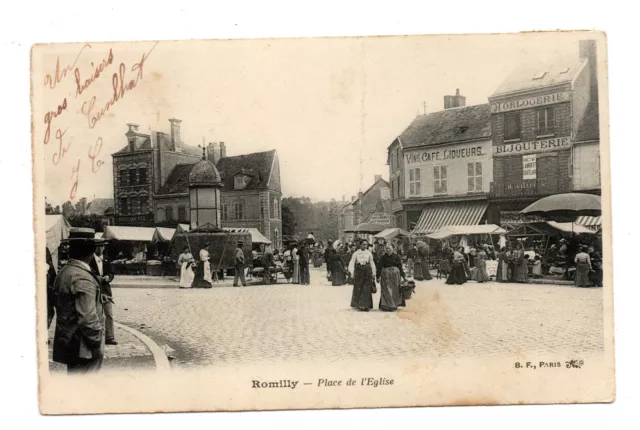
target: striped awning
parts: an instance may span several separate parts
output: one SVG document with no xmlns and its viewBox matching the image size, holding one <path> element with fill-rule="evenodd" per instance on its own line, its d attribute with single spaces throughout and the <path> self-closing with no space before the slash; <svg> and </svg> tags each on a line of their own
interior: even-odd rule
<svg viewBox="0 0 640 430">
<path fill-rule="evenodd" d="M 590 216 L 581 216 L 576 219 L 575 223 L 584 226 L 594 228 L 600 227 L 602 223 L 601 216 L 596 217 Z"/>
<path fill-rule="evenodd" d="M 420 217 L 412 233 L 419 235 L 425 235 L 436 231 L 445 226 L 475 225 L 479 224 L 488 207 L 488 202 L 462 202 L 431 205 L 427 206 L 422 212 Z"/>
</svg>

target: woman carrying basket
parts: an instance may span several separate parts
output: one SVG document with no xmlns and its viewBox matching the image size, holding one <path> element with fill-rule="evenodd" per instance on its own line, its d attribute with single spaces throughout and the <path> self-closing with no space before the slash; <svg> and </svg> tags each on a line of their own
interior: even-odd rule
<svg viewBox="0 0 640 430">
<path fill-rule="evenodd" d="M 400 288 L 401 278 L 406 280 L 399 255 L 395 254 L 392 245 L 386 244 L 385 253 L 380 257 L 377 269 L 377 279 L 380 284 L 381 292 L 381 296 L 379 305 L 379 309 L 383 311 L 395 311 L 400 306 L 406 306 L 405 301 L 400 292 Z"/>
</svg>

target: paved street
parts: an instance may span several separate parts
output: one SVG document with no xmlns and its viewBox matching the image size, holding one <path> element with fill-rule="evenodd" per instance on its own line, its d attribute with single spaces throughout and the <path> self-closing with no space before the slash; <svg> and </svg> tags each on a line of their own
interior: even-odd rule
<svg viewBox="0 0 640 430">
<path fill-rule="evenodd" d="M 374 311 L 363 313 L 349 308 L 352 286 L 334 287 L 327 282 L 324 269 L 311 269 L 312 286 L 285 284 L 239 288 L 222 287 L 207 290 L 151 289 L 115 289 L 114 294 L 117 305 L 114 319 L 147 335 L 160 345 L 168 345 L 175 350 L 172 366 L 186 367 L 221 364 L 314 360 L 329 362 L 350 358 L 370 359 L 398 357 L 449 358 L 479 356 L 503 356 L 507 354 L 568 354 L 597 352 L 603 350 L 603 324 L 602 289 L 582 289 L 553 285 L 531 285 L 470 282 L 462 286 L 448 286 L 441 280 L 418 282 L 417 293 L 408 303 L 407 308 L 394 313 Z M 379 297 L 377 293 L 373 301 L 377 309 Z"/>
</svg>

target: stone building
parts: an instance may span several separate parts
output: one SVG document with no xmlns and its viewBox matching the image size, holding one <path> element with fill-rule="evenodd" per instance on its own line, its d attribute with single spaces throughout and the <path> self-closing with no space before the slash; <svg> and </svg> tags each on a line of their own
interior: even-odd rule
<svg viewBox="0 0 640 430">
<path fill-rule="evenodd" d="M 153 131 L 149 134 L 138 133 L 138 125 L 130 124 L 127 135 L 129 145 L 113 155 L 114 163 L 114 188 L 116 221 L 117 225 L 176 225 L 180 223 L 190 224 L 189 176 L 195 164 L 204 156 L 215 165 L 222 179 L 220 217 L 223 227 L 256 228 L 277 247 L 282 246 L 281 193 L 279 161 L 276 150 L 236 156 L 227 156 L 225 142 L 209 143 L 206 148 L 196 148 L 184 144 L 180 138 L 180 120 L 171 120 L 171 135 Z"/>
<path fill-rule="evenodd" d="M 491 109 L 494 178 L 491 189 L 491 200 L 498 210 L 501 223 L 519 222 L 518 212 L 531 203 L 545 196 L 577 190 L 599 192 L 599 161 L 596 169 L 593 161 L 598 153 L 599 142 L 597 119 L 597 78 L 595 74 L 595 43 L 590 41 L 580 41 L 580 54 L 555 61 L 551 64 L 528 65 L 516 69 L 489 98 Z"/>
<path fill-rule="evenodd" d="M 338 238 L 342 241 L 348 241 L 354 239 L 354 234 L 350 233 L 344 233 L 344 229 L 349 229 L 361 223 L 368 222 L 393 227 L 393 220 L 392 216 L 389 183 L 383 179 L 381 175 L 375 175 L 373 184 L 364 192 L 359 192 L 358 196 L 352 196 L 349 202 L 343 205 L 340 210 L 338 226 Z"/>
<path fill-rule="evenodd" d="M 444 96 L 444 110 L 417 116 L 407 128 L 388 147 L 388 161 L 391 184 L 391 205 L 395 219 L 395 226 L 412 231 L 419 235 L 430 233 L 446 225 L 466 225 L 492 221 L 488 200 L 493 171 L 490 115 L 489 104 L 465 106 L 466 99 L 457 89 L 455 95 Z"/>
</svg>

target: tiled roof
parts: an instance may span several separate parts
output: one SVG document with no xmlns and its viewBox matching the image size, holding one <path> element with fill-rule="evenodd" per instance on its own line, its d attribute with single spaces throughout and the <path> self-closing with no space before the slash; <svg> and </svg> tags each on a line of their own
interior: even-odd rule
<svg viewBox="0 0 640 430">
<path fill-rule="evenodd" d="M 234 181 L 233 176 L 240 172 L 243 172 L 251 176 L 251 180 L 244 189 L 249 190 L 264 189 L 268 187 L 268 182 L 275 155 L 275 150 L 242 155 L 229 157 L 225 157 L 219 160 L 216 166 L 222 177 L 223 183 L 223 190 L 232 191 L 234 188 Z"/>
<path fill-rule="evenodd" d="M 170 173 L 164 185 L 162 186 L 157 194 L 161 195 L 166 194 L 172 194 L 188 192 L 189 175 L 195 163 L 193 164 L 177 164 Z"/>
<path fill-rule="evenodd" d="M 413 121 L 400 136 L 400 140 L 404 149 L 422 146 L 429 146 L 447 143 L 452 143 L 491 137 L 490 115 L 490 109 L 489 104 L 472 106 L 453 108 L 418 116 Z"/>
<path fill-rule="evenodd" d="M 558 59 L 552 63 L 546 63 L 522 65 L 514 70 L 497 89 L 491 97 L 508 94 L 514 92 L 536 89 L 564 83 L 570 83 L 579 73 L 586 64 L 586 60 L 582 60 L 576 57 L 569 57 Z"/>
<path fill-rule="evenodd" d="M 364 192 L 363 191 L 362 197 L 366 196 L 374 187 L 378 182 L 382 182 L 386 187 L 389 187 L 389 183 L 385 180 L 381 178 L 376 181 Z M 357 203 L 360 198 L 361 197 L 356 197 L 353 201 L 348 203 L 343 206 L 344 207 Z M 389 200 L 389 204 L 390 206 L 390 202 Z"/>
<path fill-rule="evenodd" d="M 189 184 L 196 185 L 212 185 L 221 183 L 221 177 L 213 162 L 207 159 L 203 159 L 194 165 L 189 174 Z"/>
<path fill-rule="evenodd" d="M 91 215 L 91 214 L 100 215 L 104 215 L 108 208 L 112 208 L 114 204 L 114 200 L 110 198 L 97 198 L 88 203 L 86 210 L 86 214 Z"/>
<path fill-rule="evenodd" d="M 600 139 L 599 126 L 599 111 L 598 102 L 591 101 L 587 107 L 577 130 L 575 140 L 576 142 L 598 140 Z"/>
</svg>

